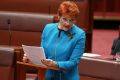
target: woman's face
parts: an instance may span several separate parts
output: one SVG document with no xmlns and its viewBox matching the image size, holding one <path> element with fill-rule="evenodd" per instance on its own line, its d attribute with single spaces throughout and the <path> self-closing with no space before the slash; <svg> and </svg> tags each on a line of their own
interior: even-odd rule
<svg viewBox="0 0 120 80">
<path fill-rule="evenodd" d="M 60 17 L 60 19 L 59 23 L 61 27 L 67 30 L 68 30 L 72 27 L 75 22 L 75 18 L 67 15 L 64 15 Z"/>
</svg>

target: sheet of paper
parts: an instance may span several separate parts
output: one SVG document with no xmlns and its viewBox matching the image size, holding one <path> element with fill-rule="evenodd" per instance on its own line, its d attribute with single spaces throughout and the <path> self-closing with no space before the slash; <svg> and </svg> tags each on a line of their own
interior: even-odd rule
<svg viewBox="0 0 120 80">
<path fill-rule="evenodd" d="M 30 62 L 30 63 L 38 65 L 45 67 L 45 65 L 41 63 L 42 58 L 43 59 L 46 59 L 43 47 L 30 46 L 22 45 L 24 53 L 26 54 Z"/>
<path fill-rule="evenodd" d="M 83 56 L 86 57 L 95 57 L 100 56 L 102 55 L 90 53 L 84 53 Z"/>
</svg>

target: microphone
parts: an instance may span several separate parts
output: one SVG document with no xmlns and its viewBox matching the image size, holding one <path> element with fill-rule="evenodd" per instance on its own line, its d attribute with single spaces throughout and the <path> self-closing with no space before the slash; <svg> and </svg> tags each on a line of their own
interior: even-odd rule
<svg viewBox="0 0 120 80">
<path fill-rule="evenodd" d="M 11 22 L 9 18 L 7 21 L 7 22 L 9 33 L 9 46 L 11 46 Z"/>
</svg>

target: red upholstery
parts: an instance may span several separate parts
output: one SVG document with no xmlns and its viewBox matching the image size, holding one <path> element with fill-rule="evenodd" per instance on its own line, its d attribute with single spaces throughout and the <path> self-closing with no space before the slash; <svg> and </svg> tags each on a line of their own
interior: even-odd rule
<svg viewBox="0 0 120 80">
<path fill-rule="evenodd" d="M 14 65 L 13 67 L 14 64 L 14 60 L 13 62 L 14 58 L 14 49 L 12 48 L 0 47 L 0 80 L 14 80 Z"/>
<path fill-rule="evenodd" d="M 44 27 L 47 23 L 49 23 L 53 22 L 53 16 L 40 14 L 26 13 L 9 12 L 0 12 L 0 34 L 1 32 L 0 36 L 2 37 L 0 40 L 0 45 L 9 45 L 9 44 L 13 46 L 21 46 L 23 44 L 29 45 L 33 45 L 40 46 L 41 34 Z M 6 21 L 10 20 L 10 24 Z M 9 30 L 9 26 L 10 25 L 10 33 Z"/>
</svg>

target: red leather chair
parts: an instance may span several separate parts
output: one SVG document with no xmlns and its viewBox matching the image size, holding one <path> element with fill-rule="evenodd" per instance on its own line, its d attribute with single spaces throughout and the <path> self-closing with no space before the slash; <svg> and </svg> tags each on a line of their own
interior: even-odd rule
<svg viewBox="0 0 120 80">
<path fill-rule="evenodd" d="M 0 80 L 14 80 L 14 70 L 15 72 L 14 67 L 14 49 L 12 48 L 0 47 Z"/>
</svg>

